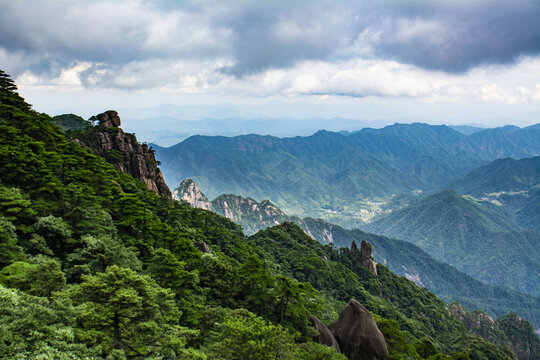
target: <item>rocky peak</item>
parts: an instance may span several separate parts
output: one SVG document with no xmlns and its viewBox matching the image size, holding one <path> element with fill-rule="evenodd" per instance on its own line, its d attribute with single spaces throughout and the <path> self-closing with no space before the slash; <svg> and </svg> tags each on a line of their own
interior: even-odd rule
<svg viewBox="0 0 540 360">
<path fill-rule="evenodd" d="M 362 265 L 365 267 L 376 276 L 377 276 L 377 272 L 376 263 L 373 259 L 371 255 L 372 254 L 373 246 L 365 241 L 363 240 L 362 239 L 361 248 L 361 257 Z"/>
<path fill-rule="evenodd" d="M 113 110 L 109 110 L 96 116 L 99 122 L 99 126 L 102 127 L 109 128 L 116 127 L 120 127 L 121 123 L 120 118 L 117 112 Z"/>
<path fill-rule="evenodd" d="M 377 272 L 376 263 L 373 259 L 371 255 L 372 254 L 373 246 L 362 239 L 361 247 L 360 251 L 355 241 L 352 241 L 351 245 L 350 250 L 354 255 L 360 254 L 359 264 L 367 269 L 377 277 Z"/>
<path fill-rule="evenodd" d="M 212 204 L 208 199 L 200 190 L 195 182 L 191 179 L 185 179 L 176 190 L 172 193 L 173 198 L 179 201 L 184 201 L 190 204 L 194 207 L 208 210 L 212 210 Z"/>
<path fill-rule="evenodd" d="M 165 196 L 168 200 L 172 200 L 172 195 L 164 180 L 163 176 L 158 166 L 153 150 L 149 149 L 146 144 L 140 144 L 137 140 L 134 134 L 124 133 L 120 126 L 121 122 L 118 113 L 113 110 L 109 110 L 92 118 L 99 121 L 98 125 L 91 130 L 92 138 L 82 140 L 74 139 L 80 143 L 91 142 L 84 144 L 90 147 L 96 149 L 98 153 L 119 170 L 129 174 L 143 182 L 149 190 L 161 195 Z"/>
<path fill-rule="evenodd" d="M 462 321 L 471 334 L 488 340 L 497 345 L 510 347 L 517 357 L 518 360 L 525 360 L 538 359 L 540 356 L 540 338 L 535 334 L 534 329 L 530 323 L 516 314 L 511 313 L 495 321 L 487 314 L 481 311 L 475 311 L 469 312 L 460 304 L 454 302 L 449 307 L 449 311 L 457 318 Z"/>
</svg>

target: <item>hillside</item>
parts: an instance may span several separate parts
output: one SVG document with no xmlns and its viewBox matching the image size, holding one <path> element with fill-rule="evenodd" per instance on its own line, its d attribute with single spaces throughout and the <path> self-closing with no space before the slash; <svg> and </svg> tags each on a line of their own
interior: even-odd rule
<svg viewBox="0 0 540 360">
<path fill-rule="evenodd" d="M 410 314 L 424 329 L 424 334 L 437 338 L 448 332 L 448 329 L 433 327 L 425 320 L 436 314 L 440 316 L 448 316 L 446 306 L 427 292 L 419 293 L 413 290 L 416 286 L 404 278 L 394 278 L 385 266 L 377 264 L 378 275 L 373 274 L 361 265 L 361 255 L 346 249 L 336 250 L 318 243 L 302 232 L 300 228 L 289 222 L 260 232 L 248 239 L 262 249 L 262 256 L 279 264 L 281 272 L 299 279 L 310 281 L 316 288 L 327 293 L 332 293 L 337 299 L 362 296 L 351 293 L 356 287 L 355 274 L 369 284 L 368 291 L 376 293 L 383 299 L 390 300 L 397 305 L 395 309 L 385 309 L 385 313 L 395 313 L 395 318 L 401 324 L 400 314 Z M 491 333 L 481 335 L 486 338 L 490 338 L 489 334 L 495 334 L 490 340 L 497 343 L 519 348 L 516 352 L 520 359 L 540 358 L 540 342 L 531 325 L 514 314 L 497 321 L 500 325 L 491 324 Z M 366 306 L 370 309 L 385 308 L 384 303 L 379 298 L 375 302 L 365 301 Z M 387 293 L 388 289 L 397 287 L 401 288 L 399 297 Z M 519 324 L 511 324 L 515 318 L 519 318 Z M 521 332 L 516 335 L 516 328 L 522 328 Z M 470 325 L 464 318 L 464 325 Z M 470 328 L 472 334 L 476 329 Z M 411 298 L 415 299 L 412 303 Z"/>
<path fill-rule="evenodd" d="M 540 234 L 536 232 L 518 230 L 514 224 L 484 205 L 467 200 L 453 191 L 449 190 L 429 197 L 417 203 L 396 211 L 369 225 L 367 229 L 372 232 L 412 242 L 439 260 L 450 264 L 476 278 L 494 285 L 505 285 L 517 290 L 539 296 L 540 244 Z"/>
<path fill-rule="evenodd" d="M 499 214 L 515 222 L 517 226 L 524 230 L 540 231 L 540 156 L 518 160 L 509 158 L 498 160 L 479 168 L 468 174 L 464 178 L 457 181 L 452 185 L 458 192 L 474 196 L 479 200 L 497 205 Z"/>
<path fill-rule="evenodd" d="M 269 227 L 286 222 L 291 222 L 297 225 L 308 235 L 322 244 L 330 244 L 336 248 L 342 247 L 349 248 L 353 241 L 360 243 L 363 239 L 374 246 L 373 254 L 379 262 L 385 265 L 392 271 L 432 291 L 447 302 L 457 301 L 470 309 L 482 309 L 493 316 L 503 316 L 512 311 L 520 313 L 540 328 L 540 311 L 534 310 L 540 307 L 540 299 L 503 287 L 495 287 L 474 279 L 453 267 L 439 261 L 412 243 L 367 233 L 360 230 L 348 230 L 320 219 L 289 216 L 268 201 L 259 202 L 234 195 L 221 195 L 210 203 L 192 180 L 186 179 L 175 192 L 177 196 L 197 207 L 210 205 L 210 209 L 242 226 L 247 234 L 254 234 Z M 227 207 L 221 206 L 212 207 L 218 199 L 226 199 Z"/>
<path fill-rule="evenodd" d="M 540 186 L 540 156 L 531 158 L 527 158 L 519 160 L 508 158 L 496 160 L 469 173 L 464 178 L 457 181 L 452 184 L 452 188 L 462 194 L 469 194 L 477 197 L 481 197 L 491 193 L 499 193 L 503 192 L 510 193 L 527 191 L 535 187 Z"/>
<path fill-rule="evenodd" d="M 312 314 L 326 323 L 334 322 L 351 293 L 366 305 L 375 318 L 392 357 L 420 359 L 432 356 L 442 359 L 511 359 L 516 356 L 509 350 L 469 334 L 463 323 L 453 316 L 436 296 L 381 267 L 377 279 L 354 265 L 355 253 L 329 251 L 328 256 L 341 258 L 333 268 L 316 267 L 311 252 L 307 259 L 291 251 L 284 260 L 272 254 L 287 253 L 288 244 L 279 242 L 269 248 L 246 238 L 238 226 L 216 214 L 171 201 L 149 190 L 145 184 L 106 161 L 97 151 L 68 140 L 47 115 L 35 112 L 16 92 L 16 87 L 4 73 L 0 72 L 0 202 L 0 262 L 0 358 L 132 359 L 153 358 L 182 359 L 344 359 L 343 355 L 312 340 L 315 332 L 310 320 Z M 337 283 L 331 281 L 324 287 L 288 276 L 282 269 L 294 263 L 309 265 L 300 270 L 306 275 L 314 268 L 324 279 L 341 278 L 342 292 L 333 291 Z M 292 229 L 300 241 L 313 241 L 298 229 Z M 384 284 L 383 297 L 379 284 Z"/>
</svg>

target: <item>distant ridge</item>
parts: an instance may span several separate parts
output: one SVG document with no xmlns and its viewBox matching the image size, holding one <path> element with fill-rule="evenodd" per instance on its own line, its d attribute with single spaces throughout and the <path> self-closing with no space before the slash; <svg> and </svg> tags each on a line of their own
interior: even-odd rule
<svg viewBox="0 0 540 360">
<path fill-rule="evenodd" d="M 522 231 L 511 221 L 493 211 L 486 205 L 476 203 L 461 196 L 451 189 L 428 197 L 417 203 L 391 213 L 366 227 L 368 231 L 409 241 L 417 245 L 436 258 L 450 264 L 476 278 L 495 285 L 505 285 L 517 290 L 527 292 L 534 295 L 540 295 L 540 234 L 534 231 Z"/>
<path fill-rule="evenodd" d="M 164 176 L 168 184 L 177 184 L 186 178 L 192 178 L 203 188 L 209 197 L 230 193 L 258 199 L 268 199 L 287 212 L 307 216 L 319 217 L 352 227 L 362 219 L 360 210 L 367 208 L 366 201 L 372 199 L 389 198 L 393 195 L 408 194 L 418 190 L 431 191 L 451 184 L 475 169 L 501 157 L 513 157 L 517 159 L 540 155 L 540 129 L 530 127 L 525 129 L 507 128 L 488 129 L 465 135 L 447 126 L 415 123 L 411 124 L 396 124 L 380 129 L 366 128 L 346 135 L 328 131 L 319 131 L 308 137 L 277 138 L 272 136 L 246 135 L 233 137 L 213 136 L 193 136 L 176 145 L 166 148 L 156 147 L 156 155 L 161 162 Z M 339 218 L 333 215 L 336 211 L 340 214 Z"/>
</svg>

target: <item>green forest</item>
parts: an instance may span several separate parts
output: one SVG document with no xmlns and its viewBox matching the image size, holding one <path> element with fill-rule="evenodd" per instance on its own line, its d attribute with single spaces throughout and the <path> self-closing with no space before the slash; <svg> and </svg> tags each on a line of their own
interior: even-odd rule
<svg viewBox="0 0 540 360">
<path fill-rule="evenodd" d="M 142 182 L 118 170 L 91 149 L 71 140 L 74 133 L 64 134 L 51 117 L 36 111 L 18 95 L 16 86 L 6 73 L 0 73 L 0 359 L 346 359 L 332 348 L 315 342 L 316 332 L 308 318 L 313 314 L 327 324 L 334 322 L 350 298 L 358 300 L 371 312 L 385 338 L 391 359 L 517 359 L 508 343 L 496 344 L 470 333 L 465 324 L 451 313 L 444 302 L 425 289 L 379 265 L 377 277 L 360 265 L 357 254 L 317 243 L 289 222 L 247 237 L 239 226 L 216 214 L 167 199 L 148 190 Z M 513 345 L 527 340 L 531 359 L 540 359 L 540 347 L 535 336 L 508 326 Z"/>
</svg>

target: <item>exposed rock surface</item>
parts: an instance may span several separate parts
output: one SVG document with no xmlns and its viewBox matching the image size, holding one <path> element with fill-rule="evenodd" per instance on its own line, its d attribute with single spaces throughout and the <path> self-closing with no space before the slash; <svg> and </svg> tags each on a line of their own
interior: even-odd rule
<svg viewBox="0 0 540 360">
<path fill-rule="evenodd" d="M 377 277 L 377 272 L 376 263 L 373 259 L 371 255 L 373 250 L 373 246 L 362 239 L 361 247 L 360 251 L 355 241 L 352 241 L 351 245 L 350 250 L 353 254 L 358 256 L 359 253 L 360 261 L 361 266 L 366 268 Z"/>
<path fill-rule="evenodd" d="M 198 246 L 198 248 L 201 252 L 205 253 L 209 253 L 211 252 L 209 247 L 207 243 L 203 241 L 201 241 Z"/>
<path fill-rule="evenodd" d="M 133 134 L 125 133 L 119 127 L 121 122 L 117 112 L 113 110 L 109 110 L 96 116 L 99 121 L 98 126 L 93 128 L 92 132 L 93 136 L 92 140 L 97 148 L 98 153 L 110 162 L 120 171 L 130 174 L 144 183 L 148 189 L 164 196 L 168 199 L 172 201 L 172 195 L 164 180 L 163 176 L 159 168 L 153 151 L 149 149 L 145 143 L 141 145 Z"/>
<path fill-rule="evenodd" d="M 174 199 L 180 201 L 184 201 L 190 204 L 194 207 L 208 210 L 212 210 L 212 205 L 208 199 L 200 190 L 197 185 L 193 180 L 189 179 L 184 179 L 178 188 L 174 190 L 172 195 Z"/>
<path fill-rule="evenodd" d="M 376 263 L 373 259 L 371 255 L 372 254 L 373 246 L 365 241 L 363 240 L 362 239 L 361 248 L 361 257 L 362 265 L 375 275 L 377 275 L 377 272 Z"/>
<path fill-rule="evenodd" d="M 313 325 L 319 334 L 316 340 L 320 343 L 334 348 L 337 352 L 341 353 L 341 351 L 338 343 L 330 329 L 315 316 L 311 315 L 310 319 Z"/>
<path fill-rule="evenodd" d="M 173 198 L 178 200 L 187 202 L 195 207 L 213 211 L 221 215 L 242 226 L 245 233 L 249 235 L 253 234 L 268 227 L 278 225 L 286 221 L 291 221 L 291 217 L 288 216 L 276 206 L 268 200 L 258 202 L 253 199 L 231 194 L 223 194 L 211 201 L 204 195 L 192 179 L 185 179 L 176 190 L 173 191 Z"/>
<path fill-rule="evenodd" d="M 381 359 L 389 355 L 384 337 L 368 310 L 356 300 L 351 299 L 349 303 L 341 313 L 337 321 L 328 327 L 330 329 L 338 343 L 342 352 L 351 360 L 370 360 L 374 358 Z"/>
</svg>

